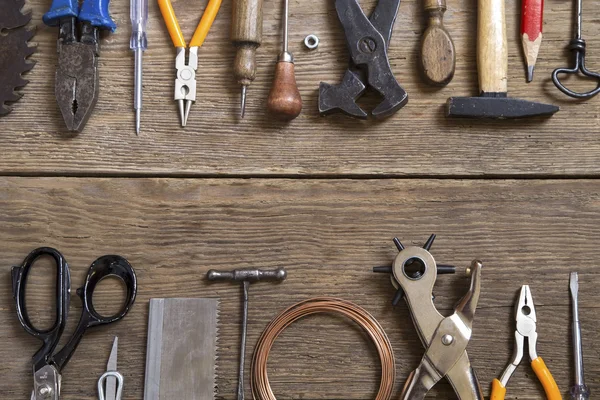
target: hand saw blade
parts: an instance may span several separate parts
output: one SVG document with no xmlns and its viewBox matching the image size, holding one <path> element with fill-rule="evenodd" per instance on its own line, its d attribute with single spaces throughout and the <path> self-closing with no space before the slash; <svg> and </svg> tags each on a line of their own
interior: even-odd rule
<svg viewBox="0 0 600 400">
<path fill-rule="evenodd" d="M 116 400 L 117 386 L 117 382 L 116 378 L 112 376 L 107 376 L 105 383 L 105 400 Z M 117 371 L 118 344 L 118 337 L 115 336 L 109 358 L 107 364 L 106 371 Z"/>
<path fill-rule="evenodd" d="M 168 400 L 175 399 L 198 400 L 215 400 L 216 372 L 215 367 L 218 337 L 219 300 L 211 298 L 172 298 L 170 299 L 151 299 L 150 304 L 144 400 Z"/>
</svg>

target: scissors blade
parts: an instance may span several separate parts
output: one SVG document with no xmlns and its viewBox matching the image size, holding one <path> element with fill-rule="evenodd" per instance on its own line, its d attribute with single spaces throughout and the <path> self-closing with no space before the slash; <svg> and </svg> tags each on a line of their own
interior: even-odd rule
<svg viewBox="0 0 600 400">
<path fill-rule="evenodd" d="M 117 382 L 116 378 L 113 376 L 108 376 L 106 379 L 105 390 L 106 396 L 106 400 L 116 400 L 116 394 L 117 390 L 116 386 Z M 107 364 L 107 371 L 117 371 L 117 363 L 118 341 L 118 337 L 115 337 L 110 355 Z"/>
</svg>

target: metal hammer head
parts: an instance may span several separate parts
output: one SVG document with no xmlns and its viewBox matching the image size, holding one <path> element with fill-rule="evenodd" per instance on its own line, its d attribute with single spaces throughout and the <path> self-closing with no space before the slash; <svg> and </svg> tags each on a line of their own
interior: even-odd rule
<svg viewBox="0 0 600 400">
<path fill-rule="evenodd" d="M 262 281 L 282 281 L 286 279 L 288 273 L 282 268 L 278 268 L 274 270 L 267 270 L 253 269 L 247 268 L 249 269 L 238 269 L 230 271 L 225 271 L 209 270 L 207 273 L 207 279 L 210 281 L 225 281 L 229 280 L 242 282 L 243 281 L 253 282 Z"/>
<path fill-rule="evenodd" d="M 549 116 L 559 111 L 559 107 L 548 104 L 533 102 L 525 100 L 507 97 L 506 93 L 498 94 L 488 94 L 484 93 L 478 97 L 453 97 L 448 99 L 447 104 L 447 117 L 454 117 L 487 118 L 494 119 L 507 119 L 524 118 L 538 116 Z"/>
</svg>

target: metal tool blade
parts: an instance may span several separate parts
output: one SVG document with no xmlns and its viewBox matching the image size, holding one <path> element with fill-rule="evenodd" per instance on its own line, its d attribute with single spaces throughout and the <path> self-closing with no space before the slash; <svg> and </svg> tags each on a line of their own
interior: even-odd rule
<svg viewBox="0 0 600 400">
<path fill-rule="evenodd" d="M 116 400 L 117 384 L 116 378 L 112 376 L 108 376 L 106 379 L 105 388 L 105 400 Z M 109 358 L 107 364 L 107 371 L 117 371 L 117 361 L 118 341 L 118 337 L 115 337 Z"/>
<path fill-rule="evenodd" d="M 150 304 L 144 400 L 166 400 L 175 399 L 198 400 L 214 400 L 216 393 L 216 363 L 218 335 L 219 300 L 211 298 L 172 298 L 170 299 L 151 299 Z"/>
</svg>

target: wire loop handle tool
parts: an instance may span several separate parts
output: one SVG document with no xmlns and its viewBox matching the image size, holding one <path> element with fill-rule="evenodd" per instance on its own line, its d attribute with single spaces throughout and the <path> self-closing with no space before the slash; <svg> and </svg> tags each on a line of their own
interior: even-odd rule
<svg viewBox="0 0 600 400">
<path fill-rule="evenodd" d="M 570 42 L 568 48 L 573 54 L 575 62 L 572 68 L 559 68 L 554 70 L 552 74 L 552 79 L 556 87 L 565 94 L 571 97 L 579 99 L 588 99 L 600 93 L 600 74 L 587 69 L 585 63 L 586 47 L 586 43 L 582 36 L 582 0 L 576 0 L 575 21 L 575 37 Z M 596 81 L 597 87 L 591 91 L 585 92 L 576 92 L 566 87 L 561 81 L 559 77 L 560 74 L 576 74 L 580 71 L 583 76 Z"/>
</svg>

